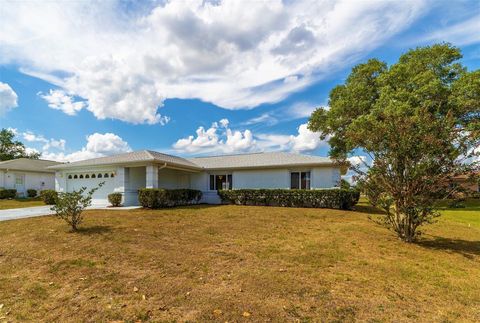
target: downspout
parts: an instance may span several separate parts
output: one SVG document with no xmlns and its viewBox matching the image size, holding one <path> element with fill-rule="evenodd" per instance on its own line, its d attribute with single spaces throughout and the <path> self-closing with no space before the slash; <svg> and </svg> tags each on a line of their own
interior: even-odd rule
<svg viewBox="0 0 480 323">
<path fill-rule="evenodd" d="M 165 161 L 164 165 L 163 165 L 157 169 L 159 170 L 163 169 L 167 167 L 167 163 Z"/>
</svg>

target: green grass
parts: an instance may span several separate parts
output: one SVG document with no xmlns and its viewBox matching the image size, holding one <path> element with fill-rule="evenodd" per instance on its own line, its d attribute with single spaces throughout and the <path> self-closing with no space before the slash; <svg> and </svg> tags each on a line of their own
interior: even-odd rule
<svg viewBox="0 0 480 323">
<path fill-rule="evenodd" d="M 45 205 L 41 198 L 17 198 L 15 199 L 0 199 L 0 210 L 10 209 L 21 208 L 37 206 L 41 206 Z"/>
<path fill-rule="evenodd" d="M 399 241 L 392 232 L 368 219 L 368 215 L 380 213 L 362 201 L 356 211 L 244 206 L 198 206 L 159 210 L 93 210 L 86 212 L 85 222 L 78 233 L 71 233 L 65 223 L 51 216 L 0 222 L 0 301 L 4 306 L 0 311 L 7 321 L 156 321 L 201 321 L 236 322 L 249 321 L 352 322 L 479 322 L 480 317 L 480 228 L 477 224 L 480 213 L 477 202 L 469 202 L 466 209 L 441 209 L 442 215 L 435 224 L 425 227 L 419 243 L 407 244 Z"/>
</svg>

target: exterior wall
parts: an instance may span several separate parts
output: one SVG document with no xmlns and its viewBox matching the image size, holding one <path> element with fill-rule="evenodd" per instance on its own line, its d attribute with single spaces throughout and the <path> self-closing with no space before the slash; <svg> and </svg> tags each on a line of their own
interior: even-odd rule
<svg viewBox="0 0 480 323">
<path fill-rule="evenodd" d="M 339 168 L 329 167 L 316 167 L 314 168 L 289 168 L 269 169 L 247 170 L 223 171 L 211 171 L 195 173 L 191 173 L 167 168 L 158 170 L 158 187 L 170 189 L 189 188 L 200 190 L 203 194 L 201 203 L 219 204 L 220 200 L 216 191 L 211 191 L 209 184 L 209 176 L 217 174 L 232 174 L 233 182 L 233 189 L 241 189 L 245 188 L 260 189 L 290 189 L 290 172 L 295 171 L 311 171 L 311 189 L 317 189 L 332 188 L 338 186 L 341 177 Z M 119 167 L 114 170 L 108 170 L 116 172 L 113 187 L 115 192 L 121 192 L 124 196 L 124 205 L 138 205 L 138 189 L 146 187 L 146 166 L 140 167 Z M 66 179 L 69 173 L 82 173 L 82 169 L 69 172 L 67 171 L 58 172 L 55 179 L 57 191 L 67 191 L 68 187 Z M 98 200 L 102 199 L 106 204 L 108 192 L 102 192 L 103 196 L 97 196 Z M 84 172 L 89 172 L 86 168 Z"/>
<path fill-rule="evenodd" d="M 0 171 L 0 187 L 11 189 L 16 189 L 15 180 L 16 173 L 24 176 L 24 182 L 23 191 L 18 190 L 18 194 L 21 196 L 26 196 L 26 191 L 29 189 L 35 189 L 38 193 L 42 190 L 49 189 L 55 189 L 55 175 L 52 173 L 30 172 L 13 171 L 13 170 L 8 172 Z"/>
<path fill-rule="evenodd" d="M 233 189 L 290 189 L 290 171 L 287 169 L 264 169 L 262 170 L 248 170 L 236 171 L 232 172 L 232 184 Z"/>
<path fill-rule="evenodd" d="M 190 188 L 190 174 L 181 171 L 169 169 L 164 169 L 158 170 L 158 188 L 173 189 Z"/>
</svg>

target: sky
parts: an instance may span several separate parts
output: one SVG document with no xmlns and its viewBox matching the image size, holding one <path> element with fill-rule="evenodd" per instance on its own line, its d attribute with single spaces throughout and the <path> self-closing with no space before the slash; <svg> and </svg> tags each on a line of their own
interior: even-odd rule
<svg viewBox="0 0 480 323">
<path fill-rule="evenodd" d="M 281 151 L 328 156 L 329 144 L 307 129 L 308 117 L 315 108 L 328 107 L 328 91 L 345 81 L 353 66 L 374 57 L 393 65 L 401 54 L 412 48 L 440 42 L 449 42 L 463 50 L 462 63 L 470 70 L 480 69 L 480 1 L 367 1 L 272 0 L 268 1 L 153 1 L 100 0 L 96 1 L 0 1 L 0 128 L 10 128 L 29 150 L 40 152 L 43 158 L 61 161 L 74 161 L 136 150 L 149 149 L 181 156 L 217 155 L 263 151 Z M 359 156 L 352 156 L 352 162 L 359 161 Z"/>
</svg>

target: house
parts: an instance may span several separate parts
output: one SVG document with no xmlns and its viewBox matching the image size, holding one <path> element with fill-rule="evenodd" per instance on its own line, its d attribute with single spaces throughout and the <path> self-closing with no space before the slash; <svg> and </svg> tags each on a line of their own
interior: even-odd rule
<svg viewBox="0 0 480 323">
<path fill-rule="evenodd" d="M 475 193 L 480 193 L 480 173 L 476 172 L 472 172 L 472 173 L 457 175 L 450 179 L 448 184 L 451 189 L 456 188 L 463 192 L 462 194 L 469 196 Z"/>
<path fill-rule="evenodd" d="M 34 189 L 38 192 L 47 189 L 55 189 L 55 171 L 47 167 L 62 164 L 57 162 L 48 160 L 34 159 L 20 158 L 17 159 L 0 162 L 0 188 L 11 189 L 17 189 L 17 196 L 26 196 L 26 191 L 29 189 Z"/>
<path fill-rule="evenodd" d="M 206 157 L 184 158 L 147 150 L 133 152 L 52 166 L 51 169 L 56 171 L 55 179 L 56 190 L 60 192 L 68 192 L 82 187 L 93 188 L 104 182 L 103 186 L 93 194 L 93 204 L 106 204 L 108 194 L 115 192 L 123 193 L 124 205 L 138 205 L 138 188 L 165 188 L 169 189 L 188 188 L 199 190 L 203 192 L 202 203 L 218 204 L 220 200 L 216 190 L 223 189 L 262 188 L 271 189 L 320 189 L 338 187 L 341 174 L 346 171 L 345 167 L 336 164 L 331 159 L 324 157 L 302 155 L 280 152 L 243 154 Z"/>
</svg>

